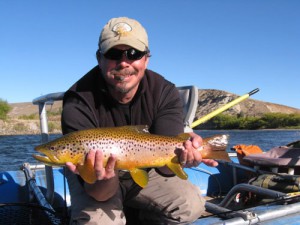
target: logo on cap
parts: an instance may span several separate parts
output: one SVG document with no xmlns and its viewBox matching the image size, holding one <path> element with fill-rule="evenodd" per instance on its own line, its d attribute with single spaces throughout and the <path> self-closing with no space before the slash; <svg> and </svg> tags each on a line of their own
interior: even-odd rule
<svg viewBox="0 0 300 225">
<path fill-rule="evenodd" d="M 129 24 L 122 22 L 120 22 L 113 26 L 112 31 L 116 33 L 121 37 L 123 36 L 127 36 L 128 35 L 131 30 L 132 32 L 132 28 Z"/>
</svg>

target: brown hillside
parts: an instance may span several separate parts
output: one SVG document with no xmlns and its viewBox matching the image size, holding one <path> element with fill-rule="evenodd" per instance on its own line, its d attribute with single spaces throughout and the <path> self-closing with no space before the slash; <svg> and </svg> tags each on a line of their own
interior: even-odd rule
<svg viewBox="0 0 300 225">
<path fill-rule="evenodd" d="M 226 111 L 224 113 L 232 115 L 256 116 L 260 116 L 267 113 L 287 113 L 285 114 L 300 113 L 300 109 L 290 107 L 273 103 L 265 102 L 249 98 L 230 108 Z M 196 114 L 196 119 L 200 118 L 217 109 L 232 101 L 238 97 L 238 95 L 224 91 L 211 89 L 203 89 L 199 91 L 198 104 L 198 108 Z"/>
<path fill-rule="evenodd" d="M 23 115 L 29 116 L 30 115 L 34 114 L 38 114 L 39 110 L 37 105 L 34 105 L 30 102 L 25 102 L 23 103 L 13 103 L 9 105 L 13 108 L 12 109 L 8 115 L 12 118 L 17 118 Z M 52 111 L 55 112 L 59 111 L 62 107 L 62 101 L 58 101 L 51 105 L 47 105 L 46 110 Z"/>
<path fill-rule="evenodd" d="M 224 112 L 234 115 L 242 114 L 246 116 L 260 116 L 266 113 L 273 113 L 277 112 L 290 114 L 293 113 L 300 113 L 300 109 L 294 108 L 288 106 L 272 103 L 256 100 L 249 98 L 236 105 Z M 196 118 L 199 118 L 207 114 L 212 111 L 221 107 L 231 101 L 239 97 L 238 95 L 228 92 L 220 90 L 210 89 L 200 89 L 198 97 L 198 108 L 196 114 Z M 13 103 L 9 105 L 13 108 L 8 115 L 12 118 L 17 118 L 20 116 L 25 115 L 38 114 L 38 107 L 29 102 L 23 103 Z M 51 111 L 56 112 L 62 107 L 62 101 L 58 101 L 51 105 L 47 105 L 47 110 Z"/>
</svg>

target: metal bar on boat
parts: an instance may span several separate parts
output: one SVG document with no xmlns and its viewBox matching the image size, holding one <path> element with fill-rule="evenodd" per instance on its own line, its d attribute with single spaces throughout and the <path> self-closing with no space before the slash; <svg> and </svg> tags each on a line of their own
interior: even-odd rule
<svg viewBox="0 0 300 225">
<path fill-rule="evenodd" d="M 55 101 L 62 100 L 64 95 L 64 92 L 60 92 L 56 93 L 52 93 L 45 95 L 44 95 L 33 100 L 33 105 L 38 105 L 39 111 L 40 125 L 41 133 L 42 143 L 44 143 L 48 142 L 49 138 L 47 115 L 46 106 L 48 105 L 52 105 Z M 53 171 L 51 166 L 45 166 L 46 180 L 47 189 L 46 196 L 47 200 L 51 203 L 53 203 L 54 197 L 54 186 Z"/>
<path fill-rule="evenodd" d="M 264 222 L 271 222 L 266 224 L 296 224 L 292 222 L 298 222 L 297 218 L 293 220 L 293 216 L 298 213 L 299 213 L 300 209 L 300 203 L 293 203 L 295 204 L 287 205 L 275 205 L 266 207 L 264 206 L 253 208 L 249 208 L 248 211 L 251 211 L 256 214 L 255 218 L 253 218 L 249 220 L 245 220 L 241 217 L 236 217 L 231 219 L 225 220 L 219 221 L 221 222 L 212 223 L 212 225 L 239 225 L 260 224 L 264 224 Z M 284 222 L 279 220 L 284 220 Z"/>
<path fill-rule="evenodd" d="M 205 205 L 206 210 L 214 215 L 229 219 L 230 218 L 241 217 L 245 220 L 250 220 L 256 217 L 255 213 L 254 213 L 250 211 L 239 211 L 241 210 L 236 211 L 230 210 L 228 209 L 217 205 L 209 202 L 206 202 Z"/>
<path fill-rule="evenodd" d="M 253 192 L 260 195 L 268 196 L 275 199 L 283 198 L 287 197 L 286 193 L 284 193 L 256 186 L 248 184 L 238 184 L 233 187 L 225 197 L 218 205 L 222 207 L 227 207 L 231 202 L 234 198 L 236 194 L 242 191 L 248 191 Z"/>
<path fill-rule="evenodd" d="M 258 169 L 253 168 L 242 165 L 234 162 L 220 161 L 220 163 L 222 163 L 231 167 L 234 167 L 235 168 L 244 170 L 255 173 L 260 173 L 260 170 Z"/>
<path fill-rule="evenodd" d="M 37 105 L 41 103 L 53 104 L 54 101 L 58 101 L 63 99 L 64 93 L 65 92 L 59 92 L 55 93 L 52 93 L 41 96 L 36 98 L 32 101 L 34 105 Z"/>
<path fill-rule="evenodd" d="M 41 133 L 42 143 L 45 143 L 49 141 L 48 123 L 47 118 L 46 106 L 47 102 L 40 102 L 38 103 L 39 111 L 40 125 Z M 53 171 L 51 166 L 47 166 L 46 164 L 45 168 L 46 178 L 47 189 L 46 196 L 47 200 L 51 203 L 53 203 L 54 195 L 54 186 Z"/>
<path fill-rule="evenodd" d="M 41 191 L 39 187 L 37 186 L 36 181 L 34 177 L 30 168 L 30 166 L 28 163 L 24 163 L 22 168 L 25 174 L 26 179 L 29 185 L 30 190 L 32 190 L 36 198 L 40 205 L 48 209 L 53 212 L 55 212 L 55 211 L 52 207 L 48 202 Z"/>
<path fill-rule="evenodd" d="M 184 132 L 192 132 L 192 128 L 190 126 L 194 120 L 198 105 L 198 88 L 195 86 L 184 86 L 182 87 L 177 87 L 178 90 L 183 103 L 183 108 L 185 117 L 184 118 Z"/>
</svg>

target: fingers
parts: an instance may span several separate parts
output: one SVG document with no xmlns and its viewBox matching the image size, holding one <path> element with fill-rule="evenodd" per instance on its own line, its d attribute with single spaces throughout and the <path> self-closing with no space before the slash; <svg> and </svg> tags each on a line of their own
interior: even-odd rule
<svg viewBox="0 0 300 225">
<path fill-rule="evenodd" d="M 218 166 L 218 162 L 212 159 L 202 159 L 202 162 L 208 166 L 214 167 Z"/>
<path fill-rule="evenodd" d="M 217 166 L 218 164 L 217 162 L 211 159 L 202 159 L 202 155 L 201 154 L 197 149 L 202 145 L 203 141 L 201 137 L 195 133 L 191 132 L 190 135 L 191 136 L 190 140 L 185 141 L 184 144 L 184 150 L 183 150 L 178 154 L 179 160 L 179 161 L 183 167 L 187 167 L 188 168 L 193 167 L 197 167 L 202 162 L 209 166 Z"/>
<path fill-rule="evenodd" d="M 184 150 L 179 151 L 181 150 L 177 151 L 179 152 L 178 155 L 179 161 L 182 166 L 185 166 L 187 162 L 187 150 L 186 149 Z"/>
<path fill-rule="evenodd" d="M 112 155 L 109 156 L 111 157 L 105 158 L 102 151 L 100 150 L 94 151 L 96 150 L 92 150 L 86 155 L 85 164 L 90 164 L 93 169 L 97 180 L 106 180 L 111 178 L 115 176 L 115 170 L 114 170 L 116 162 L 116 156 Z M 79 174 L 76 165 L 70 162 L 67 162 L 66 165 L 67 168 L 74 173 Z"/>
<path fill-rule="evenodd" d="M 67 162 L 66 165 L 67 168 L 71 171 L 76 174 L 78 174 L 77 168 L 76 167 L 73 163 L 69 162 Z"/>
<path fill-rule="evenodd" d="M 103 166 L 103 155 L 102 151 L 91 151 L 90 153 L 94 152 L 94 156 L 93 154 L 88 154 L 93 156 L 90 156 L 94 158 L 94 168 L 96 176 L 96 179 L 99 180 L 103 180 L 105 175 L 105 170 Z"/>
<path fill-rule="evenodd" d="M 98 150 L 95 155 L 95 165 L 94 163 L 95 172 L 97 180 L 106 180 L 111 178 L 115 176 L 115 171 L 114 169 L 116 161 L 116 157 L 114 155 L 110 155 L 110 156 L 107 160 L 106 166 L 104 167 L 105 162 L 104 164 L 105 159 L 103 155 L 102 151 Z"/>
<path fill-rule="evenodd" d="M 189 133 L 191 137 L 190 140 L 192 143 L 193 148 L 197 149 L 198 148 L 203 144 L 203 140 L 202 140 L 201 136 L 200 136 L 193 132 Z"/>
<path fill-rule="evenodd" d="M 190 133 L 191 139 L 184 142 L 184 150 L 181 151 L 178 156 L 180 162 L 183 167 L 193 167 L 198 166 L 201 162 L 202 158 L 200 152 L 196 149 L 201 145 L 202 141 L 202 138 L 194 133 Z"/>
<path fill-rule="evenodd" d="M 196 167 L 200 164 L 202 160 L 202 156 L 201 156 L 200 152 L 195 149 L 191 148 L 186 148 L 186 149 L 182 151 L 179 157 L 181 165 L 188 168 L 192 167 Z"/>
<path fill-rule="evenodd" d="M 108 159 L 106 167 L 105 167 L 107 175 L 110 176 L 115 175 L 115 171 L 114 167 L 115 169 L 116 160 L 116 156 L 112 154 L 111 154 L 109 158 Z"/>
</svg>

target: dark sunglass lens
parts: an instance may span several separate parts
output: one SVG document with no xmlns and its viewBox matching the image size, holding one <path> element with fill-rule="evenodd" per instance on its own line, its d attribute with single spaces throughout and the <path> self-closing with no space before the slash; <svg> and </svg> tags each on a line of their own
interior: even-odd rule
<svg viewBox="0 0 300 225">
<path fill-rule="evenodd" d="M 124 51 L 122 50 L 120 50 L 112 48 L 113 49 L 111 49 L 104 54 L 104 57 L 111 60 L 120 60 L 122 57 Z"/>
<path fill-rule="evenodd" d="M 127 58 L 130 60 L 137 60 L 142 58 L 145 54 L 145 53 L 132 48 L 132 49 L 127 50 Z"/>
<path fill-rule="evenodd" d="M 112 60 L 120 60 L 122 58 L 124 51 L 128 60 L 138 60 L 142 58 L 146 53 L 147 52 L 142 52 L 137 50 L 133 48 L 126 50 L 121 50 L 113 48 L 109 49 L 104 55 L 105 58 Z"/>
</svg>

